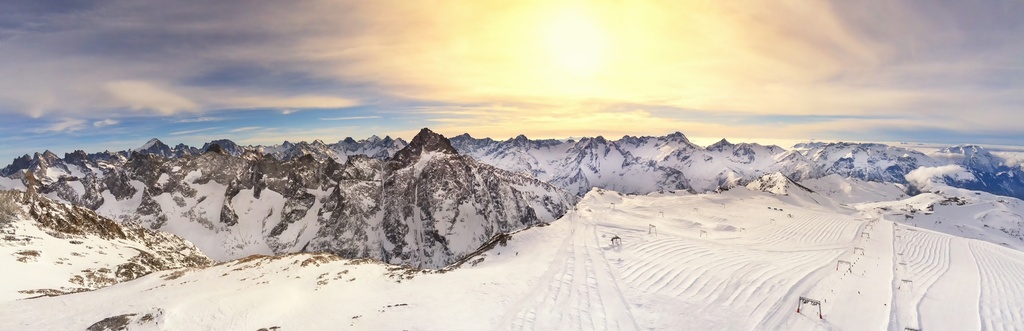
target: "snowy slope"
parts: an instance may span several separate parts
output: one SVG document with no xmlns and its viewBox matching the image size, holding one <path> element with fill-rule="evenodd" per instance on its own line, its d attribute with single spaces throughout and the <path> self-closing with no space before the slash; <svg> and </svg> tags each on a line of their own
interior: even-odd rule
<svg viewBox="0 0 1024 331">
<path fill-rule="evenodd" d="M 425 271 L 317 254 L 294 254 L 271 257 L 252 257 L 202 269 L 166 271 L 96 291 L 68 296 L 0 304 L 6 318 L 0 320 L 0 329 L 83 329 L 98 322 L 129 325 L 134 329 L 299 329 L 546 330 L 561 329 L 806 330 L 950 329 L 957 330 L 1017 329 L 1024 321 L 1024 253 L 989 242 L 958 237 L 892 221 L 881 207 L 810 208 L 786 202 L 802 199 L 793 190 L 788 197 L 738 187 L 720 194 L 657 194 L 633 196 L 593 189 L 577 206 L 577 210 L 550 225 L 517 232 L 510 239 L 452 269 Z M 821 303 L 821 317 L 816 305 L 798 305 L 801 296 Z M 617 235 L 622 245 L 610 242 Z M 59 304 L 68 309 L 48 309 Z"/>
<path fill-rule="evenodd" d="M 31 297 L 87 291 L 134 279 L 155 271 L 185 267 L 204 267 L 213 263 L 191 244 L 175 236 L 134 226 L 121 226 L 86 209 L 57 203 L 42 197 L 28 198 L 21 192 L 0 190 L 0 267 L 3 277 L 0 287 L 0 302 Z"/>
</svg>

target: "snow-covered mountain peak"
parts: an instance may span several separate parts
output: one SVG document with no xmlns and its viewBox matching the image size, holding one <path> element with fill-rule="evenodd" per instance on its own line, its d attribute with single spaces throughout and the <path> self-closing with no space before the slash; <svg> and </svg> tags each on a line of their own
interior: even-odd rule
<svg viewBox="0 0 1024 331">
<path fill-rule="evenodd" d="M 513 146 L 525 148 L 529 148 L 531 144 L 531 140 L 524 135 L 520 134 L 514 138 L 508 140 L 507 142 Z"/>
<path fill-rule="evenodd" d="M 818 149 L 826 146 L 830 143 L 824 142 L 807 142 L 803 143 L 799 143 L 795 144 L 792 148 L 796 150 L 801 150 Z"/>
<path fill-rule="evenodd" d="M 681 143 L 689 145 L 692 145 L 692 142 L 682 133 L 678 131 L 676 132 L 675 132 L 665 136 L 666 140 L 674 142 Z"/>
<path fill-rule="evenodd" d="M 719 141 L 713 144 L 708 146 L 706 149 L 709 151 L 716 151 L 720 152 L 725 150 L 728 149 L 732 149 L 735 145 L 723 138 Z"/>
<path fill-rule="evenodd" d="M 786 176 L 781 173 L 773 173 L 764 175 L 746 185 L 748 189 L 766 192 L 780 195 L 784 195 L 788 194 L 790 190 L 791 182 Z"/>
<path fill-rule="evenodd" d="M 996 171 L 996 168 L 1004 164 L 1003 160 L 998 157 L 991 154 L 988 150 L 981 146 L 975 145 L 958 145 L 940 149 L 936 154 L 936 156 L 948 157 L 969 168 L 977 169 L 989 172 Z"/>
<path fill-rule="evenodd" d="M 990 152 L 982 146 L 970 144 L 964 145 L 957 145 L 943 148 L 938 151 L 941 153 L 960 154 L 967 155 L 973 155 L 977 154 L 982 155 L 990 155 Z"/>
</svg>

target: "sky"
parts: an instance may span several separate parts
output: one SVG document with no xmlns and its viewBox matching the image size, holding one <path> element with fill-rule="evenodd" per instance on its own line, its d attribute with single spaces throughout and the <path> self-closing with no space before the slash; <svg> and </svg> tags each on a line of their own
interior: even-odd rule
<svg viewBox="0 0 1024 331">
<path fill-rule="evenodd" d="M 424 126 L 451 137 L 462 133 L 503 140 L 523 133 L 532 138 L 683 134 L 713 141 L 723 137 L 741 141 L 784 140 L 906 141 L 947 144 L 1024 145 L 1024 1 L 784 1 L 336 1 L 74 0 L 62 1 L 4 0 L 0 10 L 0 161 L 47 149 L 60 153 L 81 149 L 91 152 L 135 148 L 155 137 L 172 146 L 227 138 L 243 144 L 278 144 L 284 141 L 360 139 L 373 135 L 409 138 Z"/>
</svg>

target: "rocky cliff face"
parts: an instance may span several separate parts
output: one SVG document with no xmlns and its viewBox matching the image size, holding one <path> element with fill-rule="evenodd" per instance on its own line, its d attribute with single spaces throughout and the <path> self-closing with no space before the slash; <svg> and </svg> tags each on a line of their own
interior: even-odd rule
<svg viewBox="0 0 1024 331">
<path fill-rule="evenodd" d="M 226 260 L 256 254 L 276 254 L 305 251 L 327 251 L 351 258 L 374 258 L 393 263 L 439 268 L 478 248 L 480 244 L 498 234 L 557 219 L 575 202 L 576 197 L 533 178 L 495 168 L 458 154 L 446 138 L 424 129 L 413 141 L 390 157 L 347 155 L 345 163 L 337 163 L 333 157 L 320 158 L 311 154 L 281 159 L 253 148 L 221 147 L 219 142 L 207 144 L 202 154 L 166 157 L 167 153 L 132 153 L 126 160 L 113 162 L 89 160 L 83 167 L 57 159 L 50 166 L 19 170 L 11 178 L 24 179 L 26 173 L 38 173 L 48 179 L 40 185 L 41 194 L 83 206 L 122 222 L 167 231 L 185 237 L 216 260 Z M 377 140 L 377 153 L 396 143 Z"/>
<path fill-rule="evenodd" d="M 477 249 L 480 245 L 494 236 L 557 219 L 575 203 L 575 197 L 536 179 L 485 165 L 470 157 L 458 155 L 446 138 L 424 129 L 402 150 L 392 158 L 383 162 L 365 157 L 352 157 L 346 167 L 347 171 L 322 210 L 324 215 L 318 233 L 304 250 L 311 251 L 329 251 L 345 256 L 368 256 L 392 263 L 431 267 L 444 266 Z"/>
</svg>

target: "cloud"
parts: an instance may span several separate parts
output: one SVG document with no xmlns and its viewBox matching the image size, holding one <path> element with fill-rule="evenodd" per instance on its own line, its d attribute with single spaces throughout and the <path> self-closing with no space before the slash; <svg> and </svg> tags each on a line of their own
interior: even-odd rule
<svg viewBox="0 0 1024 331">
<path fill-rule="evenodd" d="M 382 117 L 380 116 L 352 116 L 348 117 L 338 117 L 324 118 L 320 118 L 320 120 L 329 121 L 347 121 L 352 120 L 373 119 L 378 119 Z"/>
<path fill-rule="evenodd" d="M 976 177 L 970 172 L 958 165 L 948 165 L 937 167 L 920 167 L 908 173 L 905 177 L 908 181 L 922 188 L 928 187 L 937 183 L 945 183 L 944 177 L 948 177 L 955 181 L 977 181 Z"/>
<path fill-rule="evenodd" d="M 125 80 L 126 81 L 114 81 L 106 83 L 105 88 L 117 101 L 134 110 L 151 110 L 163 115 L 170 115 L 182 112 L 193 112 L 198 110 L 198 105 L 192 101 L 173 92 L 166 88 L 150 82 Z"/>
<path fill-rule="evenodd" d="M 0 38 L 6 49 L 0 67 L 0 78 L 0 113 L 15 112 L 35 117 L 103 119 L 126 115 L 164 116 L 224 109 L 279 108 L 285 116 L 307 108 L 344 108 L 359 105 L 382 111 L 420 103 L 438 106 L 516 105 L 513 110 L 488 109 L 447 113 L 427 112 L 431 121 L 455 130 L 462 127 L 491 135 L 512 131 L 555 134 L 561 124 L 569 134 L 696 130 L 722 136 L 738 130 L 764 129 L 756 134 L 849 133 L 876 124 L 898 130 L 888 119 L 917 128 L 937 127 L 957 132 L 990 131 L 1006 136 L 1023 135 L 1019 105 L 1024 103 L 1019 58 L 1024 49 L 1024 23 L 1014 14 L 1024 11 L 1024 4 L 1012 1 L 934 5 L 922 2 L 731 2 L 727 1 L 559 2 L 532 0 L 501 3 L 300 0 L 292 2 L 256 1 L 244 5 L 210 2 L 98 2 L 84 8 L 49 8 L 4 14 L 5 29 Z M 738 117 L 779 116 L 852 115 L 887 119 L 837 119 L 817 124 L 782 123 L 789 131 L 766 125 L 725 123 L 661 113 L 656 108 L 694 110 L 701 114 L 732 114 Z M 594 104 L 634 104 L 642 107 L 593 109 Z M 558 47 L 560 38 L 582 43 L 578 49 Z M 407 106 L 403 110 L 414 115 L 425 113 Z"/>
<path fill-rule="evenodd" d="M 108 126 L 116 125 L 120 123 L 120 121 L 111 119 L 106 119 L 102 120 L 93 122 L 93 126 L 97 128 L 100 128 Z"/>
</svg>

